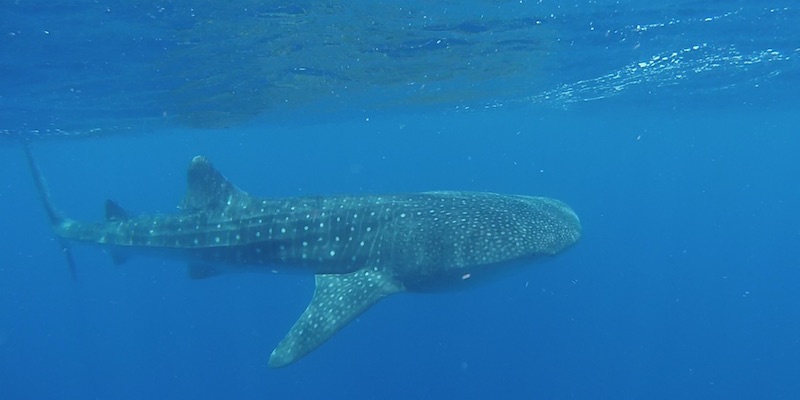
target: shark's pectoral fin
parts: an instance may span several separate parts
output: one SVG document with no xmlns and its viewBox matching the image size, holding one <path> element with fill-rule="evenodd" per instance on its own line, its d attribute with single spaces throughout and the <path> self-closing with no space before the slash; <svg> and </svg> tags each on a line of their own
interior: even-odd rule
<svg viewBox="0 0 800 400">
<path fill-rule="evenodd" d="M 313 298 L 305 311 L 270 356 L 269 367 L 280 367 L 295 362 L 322 344 L 347 324 L 371 306 L 386 296 L 404 290 L 386 272 L 366 269 L 347 274 L 324 274 L 316 275 L 316 288 Z"/>
</svg>

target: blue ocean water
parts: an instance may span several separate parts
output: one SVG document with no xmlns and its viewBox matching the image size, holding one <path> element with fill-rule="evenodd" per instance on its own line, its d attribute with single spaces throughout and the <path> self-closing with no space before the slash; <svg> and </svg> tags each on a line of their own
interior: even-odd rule
<svg viewBox="0 0 800 400">
<path fill-rule="evenodd" d="M 383 3 L 145 2 L 8 2 L 0 7 L 0 116 L 2 180 L 0 184 L 0 398 L 337 398 L 376 399 L 413 398 L 757 398 L 794 399 L 800 395 L 800 320 L 798 316 L 800 273 L 800 212 L 798 116 L 800 11 L 791 1 L 668 1 L 656 5 L 639 1 L 511 2 L 474 0 L 469 2 Z M 583 237 L 565 253 L 470 290 L 435 294 L 402 294 L 383 300 L 298 364 L 276 370 L 267 368 L 267 356 L 305 307 L 313 291 L 313 276 L 274 274 L 228 275 L 200 281 L 188 280 L 183 262 L 135 257 L 119 267 L 99 248 L 74 245 L 79 278 L 72 280 L 26 167 L 19 140 L 29 141 L 57 205 L 74 219 L 102 219 L 104 199 L 113 198 L 132 213 L 174 212 L 185 191 L 185 169 L 194 155 L 205 154 L 237 186 L 260 196 L 404 192 L 448 189 L 543 195 L 567 201 L 581 217 Z"/>
</svg>

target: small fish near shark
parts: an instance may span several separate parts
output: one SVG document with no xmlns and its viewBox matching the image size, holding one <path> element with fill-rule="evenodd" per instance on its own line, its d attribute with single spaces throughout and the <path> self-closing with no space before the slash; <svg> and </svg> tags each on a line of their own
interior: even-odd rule
<svg viewBox="0 0 800 400">
<path fill-rule="evenodd" d="M 190 277 L 199 279 L 233 271 L 303 270 L 314 274 L 316 286 L 310 304 L 271 354 L 268 366 L 281 367 L 296 362 L 329 339 L 351 321 L 386 296 L 403 292 L 427 292 L 461 287 L 519 264 L 528 263 L 540 256 L 554 255 L 575 243 L 582 233 L 578 216 L 565 203 L 551 198 L 478 192 L 445 191 L 387 195 L 326 196 L 287 198 L 256 198 L 234 186 L 203 156 L 194 157 L 188 169 L 187 191 L 177 214 L 131 216 L 113 201 L 107 201 L 105 222 L 83 222 L 66 218 L 53 206 L 41 174 L 26 147 L 29 164 L 55 233 L 60 239 L 74 275 L 74 263 L 66 241 L 88 242 L 108 247 L 117 263 L 131 255 L 146 254 L 182 259 L 188 262 Z"/>
</svg>

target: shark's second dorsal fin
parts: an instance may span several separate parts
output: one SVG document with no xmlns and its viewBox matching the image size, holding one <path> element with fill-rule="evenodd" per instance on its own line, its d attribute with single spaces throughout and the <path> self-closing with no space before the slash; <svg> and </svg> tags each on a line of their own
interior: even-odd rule
<svg viewBox="0 0 800 400">
<path fill-rule="evenodd" d="M 184 199 L 180 205 L 181 209 L 191 212 L 214 210 L 224 210 L 231 206 L 239 206 L 249 200 L 249 195 L 231 183 L 203 156 L 196 156 L 192 160 L 187 173 L 187 191 Z"/>
<path fill-rule="evenodd" d="M 122 222 L 126 221 L 130 218 L 127 212 L 117 203 L 109 199 L 105 200 L 105 220 L 108 222 Z M 110 254 L 114 265 L 123 265 L 128 259 L 128 255 L 114 250 L 112 247 Z"/>
<path fill-rule="evenodd" d="M 386 272 L 369 269 L 365 269 L 347 274 L 324 274 L 316 275 L 316 285 L 315 292 L 310 304 L 275 350 L 270 354 L 269 367 L 281 367 L 296 361 L 325 342 L 348 323 L 381 299 L 389 295 L 404 290 Z"/>
</svg>

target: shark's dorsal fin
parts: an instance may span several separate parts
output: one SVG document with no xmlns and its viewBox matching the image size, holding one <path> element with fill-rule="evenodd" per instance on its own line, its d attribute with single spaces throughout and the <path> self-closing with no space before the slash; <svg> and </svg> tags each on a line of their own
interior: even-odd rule
<svg viewBox="0 0 800 400">
<path fill-rule="evenodd" d="M 192 160 L 187 173 L 187 191 L 184 199 L 179 207 L 185 211 L 191 212 L 215 210 L 224 210 L 232 206 L 237 207 L 250 200 L 249 195 L 231 183 L 203 156 L 196 156 Z"/>
<path fill-rule="evenodd" d="M 305 311 L 270 356 L 269 367 L 279 367 L 287 365 L 299 359 L 321 345 L 347 324 L 371 306 L 388 295 L 402 291 L 402 287 L 392 279 L 390 275 L 382 271 L 373 269 L 366 269 L 347 274 L 324 274 L 316 275 L 316 286 L 313 298 Z"/>
<path fill-rule="evenodd" d="M 128 213 L 120 206 L 115 202 L 111 200 L 107 199 L 105 203 L 105 221 L 124 221 L 129 219 Z"/>
</svg>

